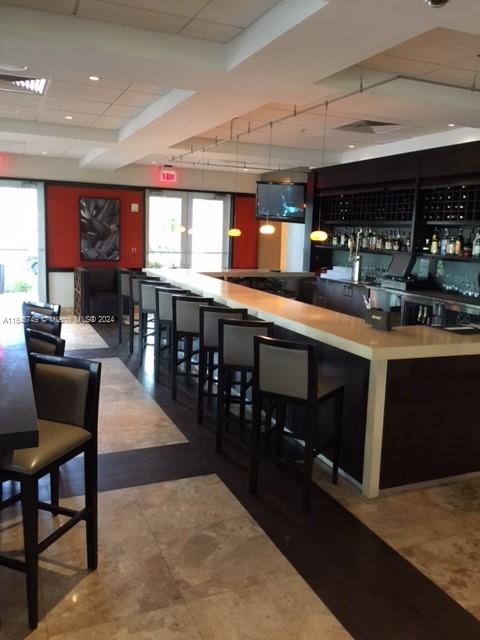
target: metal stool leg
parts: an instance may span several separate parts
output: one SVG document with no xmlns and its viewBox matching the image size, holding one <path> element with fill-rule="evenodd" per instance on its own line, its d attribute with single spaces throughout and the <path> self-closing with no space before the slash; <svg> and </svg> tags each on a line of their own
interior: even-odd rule
<svg viewBox="0 0 480 640">
<path fill-rule="evenodd" d="M 29 626 L 32 630 L 37 628 L 38 620 L 38 483 L 37 479 L 29 479 L 21 481 L 21 498 L 23 521 L 24 546 L 26 579 Z"/>
<path fill-rule="evenodd" d="M 258 485 L 259 457 L 261 422 L 261 411 L 262 399 L 261 394 L 256 394 L 255 392 L 253 399 L 253 415 L 252 438 L 251 463 L 250 470 L 250 492 L 257 495 Z"/>
<path fill-rule="evenodd" d="M 224 412 L 224 383 L 225 371 L 223 367 L 219 367 L 218 371 L 217 394 L 217 405 L 216 428 L 216 451 L 220 454 L 222 450 L 223 436 Z"/>
</svg>

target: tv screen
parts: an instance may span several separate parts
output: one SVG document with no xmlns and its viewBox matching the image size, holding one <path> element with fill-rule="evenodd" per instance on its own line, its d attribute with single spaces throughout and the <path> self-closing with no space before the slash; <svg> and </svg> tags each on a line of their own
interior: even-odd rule
<svg viewBox="0 0 480 640">
<path fill-rule="evenodd" d="M 257 182 L 257 218 L 264 219 L 269 218 L 270 220 L 288 222 L 305 222 L 305 185 L 297 183 L 282 184 L 278 183 L 267 183 Z"/>
</svg>

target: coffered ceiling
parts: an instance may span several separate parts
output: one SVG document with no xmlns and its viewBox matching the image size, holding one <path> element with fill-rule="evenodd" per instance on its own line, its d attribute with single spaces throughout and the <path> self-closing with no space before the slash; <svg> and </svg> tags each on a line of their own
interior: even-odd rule
<svg viewBox="0 0 480 640">
<path fill-rule="evenodd" d="M 113 170 L 129 165 L 167 162 L 228 169 L 239 163 L 259 172 L 269 168 L 307 166 L 480 139 L 480 3 L 476 0 L 452 0 L 445 8 L 432 10 L 421 0 L 363 0 L 361 13 L 356 0 L 81 0 L 0 0 L 0 67 L 29 68 L 2 72 L 48 79 L 44 96 L 0 90 L 0 152 L 74 158 L 83 168 Z"/>
</svg>

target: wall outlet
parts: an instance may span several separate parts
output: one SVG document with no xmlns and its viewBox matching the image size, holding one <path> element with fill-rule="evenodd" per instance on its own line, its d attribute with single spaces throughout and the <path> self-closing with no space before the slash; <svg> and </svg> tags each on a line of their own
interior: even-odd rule
<svg viewBox="0 0 480 640">
<path fill-rule="evenodd" d="M 131 212 L 134 213 L 138 213 L 139 211 L 139 204 L 137 203 L 131 203 Z"/>
</svg>

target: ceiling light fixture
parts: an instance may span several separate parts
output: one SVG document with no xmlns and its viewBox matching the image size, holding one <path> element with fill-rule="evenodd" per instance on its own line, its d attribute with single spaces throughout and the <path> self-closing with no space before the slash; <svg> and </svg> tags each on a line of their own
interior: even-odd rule
<svg viewBox="0 0 480 640">
<path fill-rule="evenodd" d="M 351 144 L 347 146 L 349 147 L 347 148 L 354 149 L 355 147 L 355 145 Z"/>
<path fill-rule="evenodd" d="M 64 118 L 67 120 L 73 120 L 73 116 L 69 115 L 65 115 Z"/>
<path fill-rule="evenodd" d="M 89 78 L 90 81 L 94 81 L 95 82 L 100 81 L 100 77 L 95 75 L 90 75 Z"/>
<path fill-rule="evenodd" d="M 236 159 L 235 163 L 236 165 L 235 169 L 234 184 L 234 191 L 237 192 L 238 190 L 238 177 L 239 155 L 239 138 L 237 135 L 236 142 Z M 242 236 L 242 230 L 235 226 L 235 211 L 233 211 L 233 216 L 231 221 L 233 225 L 227 232 L 228 237 L 234 238 Z M 231 134 L 233 134 L 233 127 L 234 119 L 231 122 Z"/>
<path fill-rule="evenodd" d="M 1 64 L 0 65 L 0 69 L 6 71 L 16 72 L 21 71 L 26 71 L 28 68 L 28 66 L 19 65 Z"/>
<path fill-rule="evenodd" d="M 321 229 L 321 198 L 318 216 L 318 228 L 310 233 L 310 239 L 315 242 L 325 242 L 328 238 L 328 233 Z M 328 105 L 328 101 L 325 102 L 324 121 L 323 133 L 322 150 L 322 167 L 324 167 L 325 163 L 326 144 L 327 124 Z"/>
<path fill-rule="evenodd" d="M 266 223 L 260 226 L 259 232 L 264 235 L 271 235 L 275 233 L 275 227 L 269 223 L 269 214 L 267 209 Z M 273 122 L 270 122 L 269 133 L 268 156 L 268 161 L 269 171 L 271 171 L 271 164 L 272 142 L 272 136 Z"/>
<path fill-rule="evenodd" d="M 448 126 L 449 127 L 453 128 L 453 127 L 457 126 L 453 123 L 449 123 Z"/>
<path fill-rule="evenodd" d="M 42 151 L 41 154 L 43 155 L 47 155 L 47 151 Z"/>
<path fill-rule="evenodd" d="M 446 5 L 449 1 L 450 0 L 425 0 L 425 1 L 428 5 L 429 6 L 433 8 L 440 8 Z"/>
</svg>

